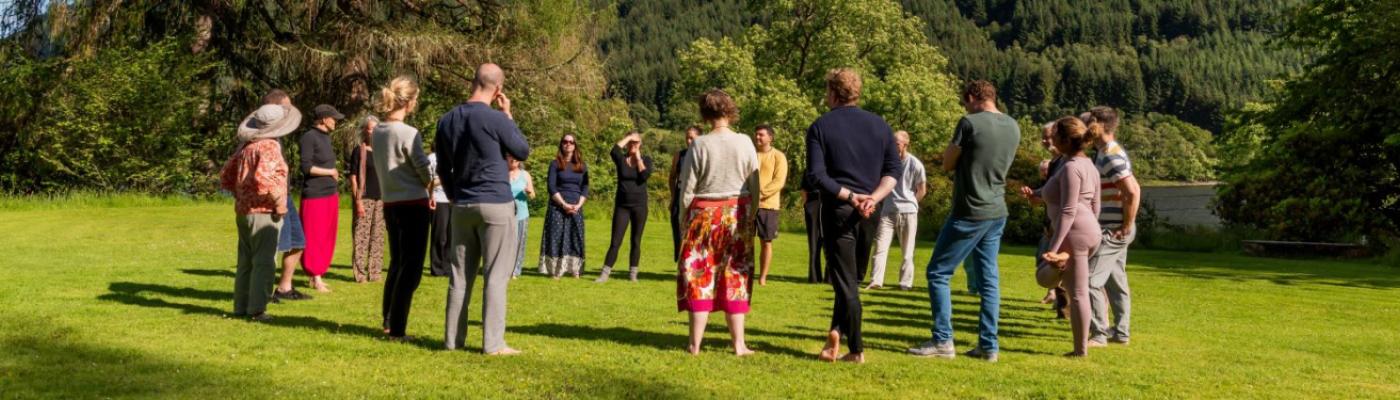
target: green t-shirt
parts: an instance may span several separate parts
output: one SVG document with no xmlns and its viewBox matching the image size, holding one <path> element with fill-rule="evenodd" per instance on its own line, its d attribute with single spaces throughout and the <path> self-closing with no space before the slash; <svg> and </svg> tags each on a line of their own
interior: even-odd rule
<svg viewBox="0 0 1400 400">
<path fill-rule="evenodd" d="M 986 220 L 1007 217 L 1008 212 L 1004 198 L 1007 172 L 1013 162 L 1020 139 L 1020 129 L 1016 120 L 1002 113 L 982 112 L 964 116 L 957 125 L 952 142 L 960 146 L 961 150 L 954 176 L 954 186 L 952 210 L 952 217 L 971 220 Z"/>
</svg>

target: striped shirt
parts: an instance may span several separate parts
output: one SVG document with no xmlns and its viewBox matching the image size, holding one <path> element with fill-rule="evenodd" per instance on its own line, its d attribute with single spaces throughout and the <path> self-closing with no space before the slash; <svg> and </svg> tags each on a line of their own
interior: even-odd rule
<svg viewBox="0 0 1400 400">
<path fill-rule="evenodd" d="M 1101 192 L 1102 198 L 1099 222 L 1103 229 L 1117 229 L 1123 226 L 1124 214 L 1121 194 L 1116 185 L 1118 181 L 1132 176 L 1131 162 L 1127 153 L 1118 142 L 1112 141 L 1098 149 L 1093 161 L 1099 171 L 1101 178 Z"/>
</svg>

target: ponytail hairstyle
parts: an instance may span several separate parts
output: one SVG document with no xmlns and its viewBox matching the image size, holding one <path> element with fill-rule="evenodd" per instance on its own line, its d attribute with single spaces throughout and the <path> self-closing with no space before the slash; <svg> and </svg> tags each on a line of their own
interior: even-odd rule
<svg viewBox="0 0 1400 400">
<path fill-rule="evenodd" d="M 560 140 L 558 147 L 558 152 L 553 167 L 563 171 L 566 165 L 576 173 L 582 173 L 585 167 L 579 144 L 576 135 L 569 134 L 565 134 Z M 574 139 L 574 147 L 571 155 L 566 156 L 563 146 L 567 139 Z"/>
<path fill-rule="evenodd" d="M 419 87 L 414 81 L 405 76 L 400 76 L 392 80 L 388 85 L 381 88 L 381 92 L 377 104 L 378 111 L 386 114 L 399 109 L 403 109 L 415 105 L 419 94 Z"/>
<path fill-rule="evenodd" d="M 1061 118 L 1055 122 L 1054 137 L 1057 147 L 1064 146 L 1063 153 L 1067 156 L 1072 156 L 1081 152 L 1093 145 L 1103 130 L 1102 125 L 1096 122 L 1091 125 L 1086 125 L 1079 117 L 1067 116 Z"/>
</svg>

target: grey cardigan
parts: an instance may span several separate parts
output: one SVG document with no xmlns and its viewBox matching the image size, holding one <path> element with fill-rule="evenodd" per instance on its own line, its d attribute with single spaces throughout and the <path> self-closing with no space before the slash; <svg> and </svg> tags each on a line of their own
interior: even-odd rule
<svg viewBox="0 0 1400 400">
<path fill-rule="evenodd" d="M 432 181 L 429 160 L 423 148 L 422 138 L 417 129 L 400 122 L 382 122 L 374 129 L 372 141 L 374 163 L 381 189 L 382 200 L 387 203 L 426 199 L 430 196 L 428 189 Z"/>
</svg>

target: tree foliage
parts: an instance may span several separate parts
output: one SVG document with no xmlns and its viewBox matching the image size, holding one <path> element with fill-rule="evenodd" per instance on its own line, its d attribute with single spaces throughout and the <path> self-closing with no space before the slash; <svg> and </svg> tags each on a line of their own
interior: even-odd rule
<svg viewBox="0 0 1400 400">
<path fill-rule="evenodd" d="M 175 99 L 145 98 L 151 108 L 171 109 L 173 114 L 191 113 L 181 129 L 200 137 L 217 138 L 217 145 L 173 148 L 152 157 L 184 158 L 203 177 L 211 176 L 213 167 L 197 161 L 220 160 L 232 149 L 232 127 L 271 88 L 285 88 L 304 111 L 319 103 L 329 103 L 354 116 L 368 114 L 378 87 L 397 75 L 412 75 L 423 87 L 420 109 L 409 121 L 431 138 L 437 117 L 465 98 L 475 66 L 486 61 L 501 64 L 508 74 L 507 90 L 515 101 L 515 113 L 533 146 L 551 148 L 561 133 L 576 133 L 589 149 L 599 148 L 597 137 L 612 137 L 629 126 L 624 103 L 602 99 L 606 83 L 594 43 L 611 19 L 598 17 L 588 3 L 533 0 L 505 2 L 493 0 L 321 0 L 199 1 L 88 0 L 50 3 L 43 13 L 32 12 L 36 1 L 19 1 L 6 6 L 5 31 L 17 32 L 1 41 L 7 66 L 0 78 L 19 85 L 5 90 L 0 134 L 5 190 L 23 192 L 52 190 L 47 170 L 36 164 L 42 157 L 63 158 L 69 153 L 29 155 L 52 150 L 33 146 L 51 138 L 20 140 L 20 136 L 46 133 L 36 117 L 68 109 L 87 110 L 91 120 L 121 122 L 139 109 L 128 103 L 97 103 L 94 99 L 122 96 L 122 86 L 100 82 L 124 78 L 76 76 L 90 64 L 145 76 L 128 77 L 137 82 L 155 82 L 186 64 L 210 66 L 194 69 L 194 76 L 169 76 L 186 80 L 184 93 L 172 93 Z M 185 192 L 209 191 L 210 182 L 165 182 L 152 176 L 153 181 L 132 188 Z M 96 181 L 87 171 L 102 170 L 91 159 L 76 158 L 62 162 L 79 180 Z M 72 146 L 101 142 L 94 131 L 113 136 L 128 134 L 103 128 L 75 131 Z M 354 142 L 351 123 L 334 134 L 341 146 Z M 88 96 L 42 96 L 47 93 L 83 92 L 92 79 Z M 114 149 L 120 157 L 140 154 L 120 146 Z M 159 60 L 158 68 L 141 68 L 142 61 Z M 138 143 L 136 138 L 117 138 L 114 143 Z M 593 151 L 594 160 L 606 160 L 605 153 Z"/>
<path fill-rule="evenodd" d="M 742 111 L 740 127 L 747 130 L 760 123 L 772 124 L 778 131 L 774 146 L 787 153 L 794 171 L 805 168 L 805 128 L 824 111 L 825 73 L 836 67 L 853 67 L 863 73 L 862 107 L 887 117 L 894 128 L 911 131 L 911 152 L 929 157 L 948 137 L 961 111 L 958 105 L 954 78 L 945 72 L 946 60 L 922 38 L 919 20 L 903 15 L 895 4 L 884 0 L 835 1 L 829 0 L 787 0 L 768 2 L 759 12 L 775 17 L 766 25 L 753 26 L 736 40 L 726 38 L 716 41 L 701 39 L 679 53 L 681 72 L 677 80 L 671 109 L 683 122 L 696 121 L 694 99 L 707 88 L 724 88 L 734 96 Z"/>
<path fill-rule="evenodd" d="M 1400 180 L 1400 113 L 1395 110 L 1400 101 L 1400 50 L 1393 45 L 1400 40 L 1400 2 L 1381 0 L 1317 0 L 1295 10 L 1284 33 L 1290 45 L 1319 53 L 1300 77 L 1287 81 L 1279 97 L 1268 106 L 1257 107 L 1233 122 L 1225 137 L 1233 154 L 1248 154 L 1249 160 L 1228 165 L 1218 200 L 1218 213 L 1232 223 L 1264 229 L 1286 239 L 1319 240 L 1347 240 L 1365 234 L 1394 236 L 1400 223 Z M 1249 152 L 1241 148 L 1258 145 Z"/>
</svg>

